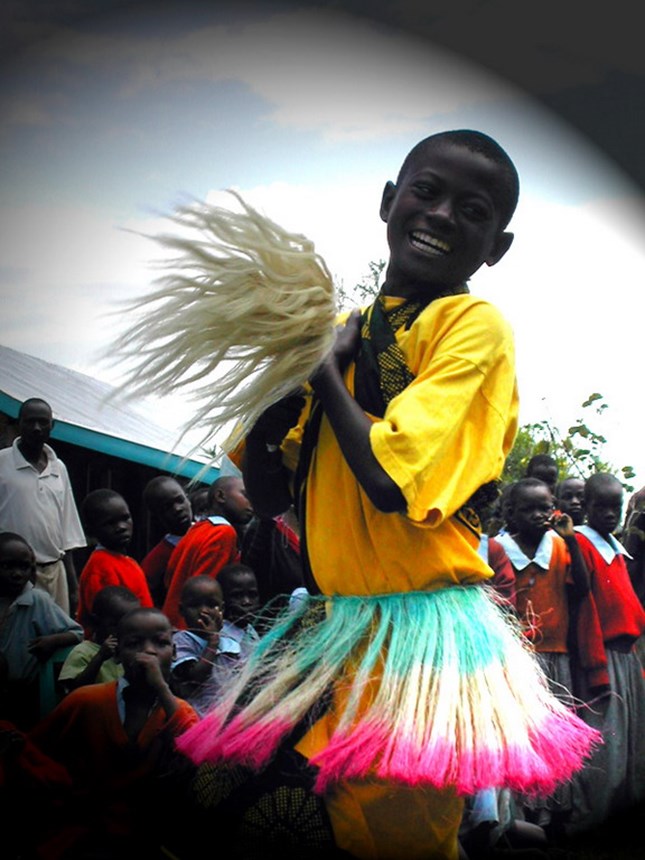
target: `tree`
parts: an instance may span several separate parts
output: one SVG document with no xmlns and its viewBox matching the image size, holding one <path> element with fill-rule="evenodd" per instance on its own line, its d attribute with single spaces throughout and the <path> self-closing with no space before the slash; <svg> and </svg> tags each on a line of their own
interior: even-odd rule
<svg viewBox="0 0 645 860">
<path fill-rule="evenodd" d="M 337 289 L 337 298 L 340 311 L 346 310 L 357 305 L 369 304 L 378 293 L 380 289 L 381 285 L 382 274 L 386 265 L 386 261 L 382 259 L 368 262 L 368 273 L 362 277 L 358 284 L 349 290 L 345 288 L 344 284 L 341 282 Z"/>
<path fill-rule="evenodd" d="M 628 481 L 635 476 L 633 468 L 627 465 L 618 468 L 606 461 L 603 450 L 607 441 L 605 437 L 591 428 L 583 417 L 579 417 L 564 435 L 547 419 L 534 423 L 526 424 L 520 427 L 514 446 L 507 458 L 502 477 L 504 483 L 512 482 L 524 476 L 529 459 L 537 453 L 550 454 L 558 464 L 562 475 L 577 475 L 584 480 L 595 472 L 610 472 L 618 477 L 627 492 L 633 492 L 634 488 Z M 609 408 L 602 394 L 594 392 L 581 405 L 581 409 L 592 409 L 600 417 Z"/>
</svg>

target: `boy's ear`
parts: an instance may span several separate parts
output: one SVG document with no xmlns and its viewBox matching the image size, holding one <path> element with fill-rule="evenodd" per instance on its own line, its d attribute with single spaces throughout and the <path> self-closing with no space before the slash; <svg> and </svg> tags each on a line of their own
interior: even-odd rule
<svg viewBox="0 0 645 860">
<path fill-rule="evenodd" d="M 380 208 L 380 216 L 383 221 L 387 222 L 391 206 L 397 190 L 396 185 L 391 181 L 387 181 L 384 187 Z"/>
<path fill-rule="evenodd" d="M 514 234 L 510 232 L 502 232 L 499 235 L 492 248 L 490 253 L 485 261 L 487 266 L 492 266 L 499 262 L 509 249 L 511 246 L 514 239 Z"/>
</svg>

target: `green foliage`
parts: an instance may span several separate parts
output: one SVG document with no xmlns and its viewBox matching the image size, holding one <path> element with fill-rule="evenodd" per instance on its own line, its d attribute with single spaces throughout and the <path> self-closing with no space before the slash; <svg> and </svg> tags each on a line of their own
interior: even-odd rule
<svg viewBox="0 0 645 860">
<path fill-rule="evenodd" d="M 386 265 L 386 261 L 382 259 L 375 261 L 370 261 L 368 265 L 368 273 L 361 278 L 360 282 L 348 290 L 342 282 L 336 288 L 339 310 L 347 310 L 353 307 L 369 304 L 379 292 L 381 285 L 382 275 Z"/>
<path fill-rule="evenodd" d="M 589 426 L 584 417 L 579 417 L 564 436 L 548 419 L 524 425 L 520 428 L 513 448 L 506 460 L 502 479 L 505 483 L 514 481 L 524 476 L 528 462 L 535 454 L 547 454 L 554 458 L 558 464 L 561 475 L 577 475 L 584 480 L 595 472 L 609 472 L 616 475 L 624 486 L 626 492 L 633 492 L 634 488 L 629 482 L 635 475 L 634 469 L 630 466 L 616 467 L 605 459 L 603 452 L 607 439 Z M 592 409 L 596 416 L 601 416 L 608 408 L 603 395 L 595 391 L 581 405 L 581 409 Z"/>
</svg>

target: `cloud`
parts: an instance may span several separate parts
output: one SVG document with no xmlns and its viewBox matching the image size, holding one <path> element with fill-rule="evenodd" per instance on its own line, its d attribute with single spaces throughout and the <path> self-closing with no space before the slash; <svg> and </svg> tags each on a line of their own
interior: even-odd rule
<svg viewBox="0 0 645 860">
<path fill-rule="evenodd" d="M 191 28 L 186 20 L 164 36 L 134 35 L 132 31 L 82 32 L 62 27 L 56 37 L 39 44 L 35 62 L 60 67 L 72 65 L 107 76 L 114 91 L 121 99 L 133 99 L 150 90 L 158 91 L 176 82 L 208 82 L 214 84 L 237 80 L 267 103 L 265 120 L 282 127 L 321 132 L 329 140 L 353 140 L 414 133 L 424 128 L 429 115 L 449 113 L 465 106 L 510 98 L 515 91 L 500 79 L 445 49 L 429 46 L 427 39 L 414 39 L 408 32 L 386 29 L 372 21 L 341 12 L 321 9 L 305 9 L 269 15 L 261 9 L 255 18 Z M 6 116 L 16 122 L 28 119 L 16 103 Z"/>
</svg>

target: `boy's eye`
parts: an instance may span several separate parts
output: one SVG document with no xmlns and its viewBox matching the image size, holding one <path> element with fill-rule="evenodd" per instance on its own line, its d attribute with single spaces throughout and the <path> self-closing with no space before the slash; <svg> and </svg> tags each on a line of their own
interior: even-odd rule
<svg viewBox="0 0 645 860">
<path fill-rule="evenodd" d="M 491 217 L 488 208 L 481 204 L 475 203 L 468 203 L 463 206 L 463 210 L 467 217 L 480 221 L 486 220 Z"/>
</svg>

